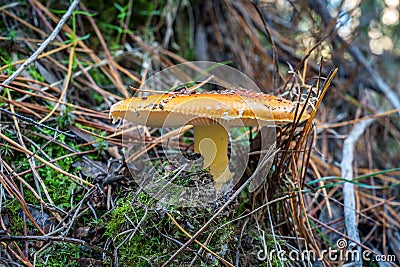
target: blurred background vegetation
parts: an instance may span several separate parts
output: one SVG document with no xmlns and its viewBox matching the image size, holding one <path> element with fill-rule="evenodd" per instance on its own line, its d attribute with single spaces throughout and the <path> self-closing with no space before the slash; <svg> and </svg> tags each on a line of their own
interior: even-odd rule
<svg viewBox="0 0 400 267">
<path fill-rule="evenodd" d="M 400 53 L 399 0 L 315 0 L 285 1 L 209 0 L 201 1 L 179 0 L 147 1 L 143 0 L 109 1 L 81 1 L 60 32 L 41 57 L 0 93 L 0 171 L 1 175 L 0 200 L 0 262 L 7 266 L 160 266 L 188 239 L 181 228 L 193 235 L 215 212 L 221 203 L 202 209 L 160 206 L 137 187 L 121 158 L 121 132 L 112 125 L 107 113 L 112 103 L 135 94 L 127 86 L 139 87 L 146 79 L 161 70 L 176 64 L 193 60 L 223 62 L 244 72 L 266 93 L 295 98 L 287 92 L 292 84 L 316 86 L 318 76 L 327 77 L 335 67 L 339 70 L 316 115 L 313 147 L 308 168 L 301 177 L 289 167 L 280 179 L 265 189 L 254 192 L 243 191 L 198 239 L 233 266 L 302 266 L 303 261 L 282 262 L 275 258 L 260 261 L 256 254 L 263 248 L 301 251 L 307 247 L 317 251 L 335 246 L 336 240 L 344 234 L 343 199 L 340 163 L 343 157 L 343 142 L 355 123 L 365 118 L 375 119 L 357 143 L 354 163 L 358 224 L 362 244 L 378 255 L 396 255 L 392 264 L 400 265 L 400 207 L 399 202 L 400 122 Z M 4 81 L 27 59 L 52 32 L 73 1 L 0 1 L 0 80 Z M 171 266 L 219 266 L 230 265 L 194 243 L 179 255 Z M 58 133 L 54 130 L 35 126 L 30 121 L 9 116 L 8 112 L 22 115 L 56 129 L 74 134 L 73 138 Z M 346 263 L 324 259 L 313 266 L 338 266 Z M 365 266 L 390 266 L 381 263 L 365 262 Z M 283 198 L 270 207 L 265 203 Z M 285 197 L 296 195 L 291 202 Z"/>
</svg>

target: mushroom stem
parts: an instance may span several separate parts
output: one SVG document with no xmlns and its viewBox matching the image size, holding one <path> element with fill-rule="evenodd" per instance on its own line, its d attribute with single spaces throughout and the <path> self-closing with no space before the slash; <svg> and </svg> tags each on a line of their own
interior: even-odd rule
<svg viewBox="0 0 400 267">
<path fill-rule="evenodd" d="M 227 130 L 221 125 L 217 123 L 212 125 L 202 126 L 194 126 L 194 146 L 195 144 L 194 152 L 199 153 L 203 156 L 204 160 L 204 168 L 210 167 L 210 172 L 213 176 L 215 183 L 215 188 L 220 189 L 223 184 L 230 180 L 233 176 L 229 169 L 229 162 L 227 154 L 228 150 L 228 146 L 229 136 Z"/>
</svg>

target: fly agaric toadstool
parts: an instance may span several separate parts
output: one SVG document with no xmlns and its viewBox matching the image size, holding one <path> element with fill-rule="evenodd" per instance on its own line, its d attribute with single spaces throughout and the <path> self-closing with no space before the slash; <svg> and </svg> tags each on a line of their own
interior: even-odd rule
<svg viewBox="0 0 400 267">
<path fill-rule="evenodd" d="M 228 144 L 229 138 L 228 131 L 229 127 L 260 126 L 271 124 L 285 124 L 295 121 L 296 103 L 279 97 L 242 90 L 234 91 L 229 91 L 185 93 L 173 92 L 157 95 L 130 98 L 116 103 L 111 107 L 110 114 L 114 120 L 120 118 L 142 125 L 152 127 L 179 127 L 185 125 L 194 125 L 194 152 L 202 155 L 204 159 L 204 167 L 209 169 L 214 178 L 215 188 L 219 188 L 233 177 L 229 169 L 228 155 Z M 304 111 L 301 117 L 297 116 L 296 119 L 303 121 L 309 118 L 309 114 Z"/>
</svg>

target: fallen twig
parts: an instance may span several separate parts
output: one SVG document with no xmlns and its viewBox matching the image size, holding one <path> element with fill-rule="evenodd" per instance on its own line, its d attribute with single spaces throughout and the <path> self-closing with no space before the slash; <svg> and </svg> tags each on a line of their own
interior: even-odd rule
<svg viewBox="0 0 400 267">
<path fill-rule="evenodd" d="M 1 85 L 8 85 L 18 76 L 25 70 L 27 66 L 34 62 L 37 58 L 51 42 L 55 39 L 59 32 L 78 4 L 80 0 L 74 0 L 71 4 L 66 12 L 60 20 L 54 30 L 51 34 L 40 46 L 19 68 L 11 75 L 0 85 L 0 92 L 2 92 L 3 88 Z"/>
<path fill-rule="evenodd" d="M 162 265 L 162 267 L 166 267 L 167 266 L 186 248 L 193 242 L 197 239 L 199 235 L 207 229 L 210 225 L 226 208 L 240 193 L 245 188 L 248 186 L 255 176 L 254 174 L 258 172 L 258 170 L 263 168 L 266 163 L 268 163 L 268 162 L 270 158 L 275 156 L 275 154 L 279 151 L 274 151 L 274 153 L 263 159 L 261 164 L 259 164 L 253 175 L 236 190 L 226 202 L 201 228 L 182 246 Z"/>
<path fill-rule="evenodd" d="M 354 243 L 355 244 L 349 243 L 349 248 L 357 246 L 358 252 L 354 258 L 354 262 L 355 266 L 362 266 L 361 247 L 357 245 L 360 243 L 360 239 L 357 225 L 356 214 L 355 194 L 354 189 L 354 184 L 349 182 L 345 182 L 343 186 L 344 200 L 344 211 L 345 223 L 347 234 Z M 353 177 L 353 168 L 352 166 L 353 162 L 354 146 L 356 142 L 360 137 L 368 126 L 373 122 L 373 118 L 368 120 L 362 121 L 356 124 L 344 142 L 342 162 L 341 163 L 341 174 L 342 178 L 352 181 Z"/>
</svg>

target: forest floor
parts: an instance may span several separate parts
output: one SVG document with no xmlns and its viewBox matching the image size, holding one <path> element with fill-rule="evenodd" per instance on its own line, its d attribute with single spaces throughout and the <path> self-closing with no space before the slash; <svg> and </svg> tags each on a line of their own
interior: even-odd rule
<svg viewBox="0 0 400 267">
<path fill-rule="evenodd" d="M 151 3 L 127 1 L 123 4 L 92 3 L 73 1 L 50 2 L 31 0 L 26 2 L 12 2 L 0 7 L 0 188 L 0 265 L 17 266 L 295 266 L 312 263 L 316 266 L 337 266 L 361 261 L 347 255 L 356 252 L 362 253 L 364 266 L 398 266 L 400 259 L 400 149 L 399 110 L 390 91 L 382 91 L 386 84 L 373 69 L 372 81 L 360 80 L 354 66 L 362 66 L 363 55 L 356 54 L 357 48 L 345 45 L 328 26 L 319 32 L 322 41 L 302 46 L 292 45 L 303 33 L 282 25 L 281 33 L 271 26 L 283 21 L 277 20 L 264 29 L 261 11 L 245 1 L 220 0 L 216 6 L 192 4 L 182 0 L 177 7 L 170 0 Z M 114 125 L 109 116 L 110 107 L 117 102 L 139 93 L 150 77 L 176 64 L 185 63 L 197 58 L 220 62 L 243 71 L 265 92 L 308 105 L 308 109 L 294 112 L 310 112 L 311 119 L 278 127 L 274 136 L 276 147 L 267 170 L 260 155 L 263 141 L 255 126 L 233 131 L 235 137 L 250 136 L 245 142 L 249 151 L 243 177 L 212 202 L 182 206 L 178 200 L 146 191 L 140 185 L 141 177 L 149 171 L 149 164 L 172 184 L 189 187 L 212 181 L 210 174 L 201 168 L 186 169 L 163 151 L 162 135 L 171 133 L 148 127 L 140 128 L 145 137 L 134 134 L 130 124 L 119 121 Z M 187 155 L 193 150 L 193 132 L 189 129 L 170 147 Z M 375 90 L 358 91 L 356 83 L 364 85 L 376 82 Z M 262 182 L 253 190 L 247 183 L 256 176 L 262 177 Z M 131 165 L 125 161 L 130 148 L 138 160 Z M 341 47 L 321 60 L 335 41 Z M 314 18 L 310 9 L 301 19 Z M 132 148 L 132 139 L 143 144 Z M 283 28 L 299 35 L 285 35 Z M 207 11 L 207 19 L 198 15 Z"/>
</svg>

